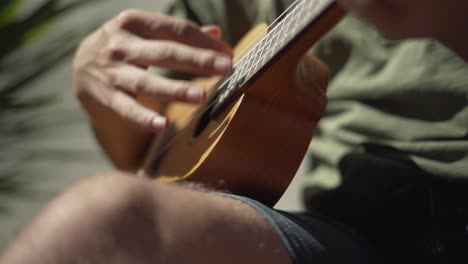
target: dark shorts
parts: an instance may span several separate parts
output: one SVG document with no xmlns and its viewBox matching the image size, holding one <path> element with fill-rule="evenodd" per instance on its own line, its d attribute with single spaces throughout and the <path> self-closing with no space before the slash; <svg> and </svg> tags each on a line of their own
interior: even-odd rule
<svg viewBox="0 0 468 264">
<path fill-rule="evenodd" d="M 368 154 L 355 153 L 345 156 L 339 165 L 344 180 L 340 187 L 326 193 L 313 196 L 310 192 L 305 196 L 314 198 L 306 202 L 309 212 L 321 212 L 296 214 L 271 209 L 253 200 L 244 197 L 230 196 L 235 199 L 240 200 L 254 208 L 268 220 L 287 248 L 294 263 L 312 263 L 316 264 L 341 263 L 383 263 L 468 264 L 468 181 L 464 179 L 456 180 L 430 175 L 422 171 L 411 161 L 398 153 L 393 154 L 387 150 Z"/>
<path fill-rule="evenodd" d="M 240 196 L 232 195 L 225 195 L 231 198 L 241 201 L 257 210 L 262 215 L 263 215 L 272 226 L 286 247 L 293 263 L 298 264 L 313 263 L 317 264 L 354 263 L 366 264 L 369 263 L 385 263 L 386 258 L 380 254 L 366 241 L 353 232 L 350 228 L 335 222 L 322 216 L 305 213 L 290 213 L 279 210 L 272 209 L 252 199 Z"/>
</svg>

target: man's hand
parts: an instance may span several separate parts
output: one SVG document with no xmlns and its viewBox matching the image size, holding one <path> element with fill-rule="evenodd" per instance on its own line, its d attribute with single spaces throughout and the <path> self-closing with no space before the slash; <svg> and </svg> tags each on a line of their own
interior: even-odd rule
<svg viewBox="0 0 468 264">
<path fill-rule="evenodd" d="M 97 138 L 104 150 L 115 165 L 121 170 L 134 171 L 138 169 L 144 157 L 145 152 L 154 133 L 168 126 L 168 122 L 162 113 L 164 102 L 175 101 L 198 103 L 202 102 L 205 96 L 203 89 L 190 82 L 170 79 L 150 73 L 146 70 L 148 66 L 153 65 L 178 71 L 211 75 L 227 75 L 231 70 L 231 48 L 219 39 L 221 33 L 219 28 L 213 26 L 201 27 L 191 22 L 157 13 L 133 10 L 127 10 L 103 25 L 83 41 L 76 54 L 73 65 L 74 89 L 77 96 L 89 115 Z M 141 103 L 140 98 L 151 105 L 151 109 Z"/>
<path fill-rule="evenodd" d="M 309 54 L 306 54 L 300 61 L 296 71 L 295 86 L 304 96 L 302 96 L 307 104 L 313 104 L 319 117 L 323 115 L 327 103 L 327 99 L 326 95 L 330 74 L 328 66 L 322 61 L 316 57 Z M 313 101 L 309 100 L 313 97 Z"/>
<path fill-rule="evenodd" d="M 165 117 L 143 106 L 136 100 L 136 96 L 146 96 L 159 101 L 169 101 L 173 100 L 194 103 L 200 103 L 204 98 L 204 92 L 202 88 L 186 81 L 173 80 L 147 72 L 147 67 L 153 65 L 184 72 L 213 75 L 227 75 L 231 69 L 231 48 L 219 39 L 220 31 L 217 27 L 201 27 L 191 22 L 161 14 L 134 10 L 127 10 L 105 24 L 82 42 L 75 57 L 73 66 L 74 84 L 74 89 L 78 97 L 93 119 L 93 115 L 100 115 L 99 111 L 91 110 L 102 108 L 113 111 L 126 120 L 148 131 L 157 131 L 166 127 L 167 121 Z M 101 107 L 92 107 L 96 104 Z"/>
</svg>

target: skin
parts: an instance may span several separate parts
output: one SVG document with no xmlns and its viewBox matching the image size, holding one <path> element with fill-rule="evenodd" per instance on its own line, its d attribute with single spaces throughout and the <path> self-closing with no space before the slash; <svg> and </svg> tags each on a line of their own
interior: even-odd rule
<svg viewBox="0 0 468 264">
<path fill-rule="evenodd" d="M 109 21 L 83 41 L 76 54 L 73 65 L 75 94 L 87 112 L 97 137 L 102 147 L 118 169 L 134 173 L 139 167 L 150 141 L 156 133 L 165 128 L 169 122 L 164 116 L 164 107 L 149 108 L 136 99 L 142 97 L 153 102 L 152 105 L 162 105 L 168 102 L 179 101 L 198 104 L 204 100 L 205 95 L 203 89 L 190 82 L 170 79 L 145 71 L 151 65 L 189 73 L 215 75 L 227 75 L 231 72 L 232 48 L 220 39 L 220 28 L 213 26 L 201 27 L 191 22 L 157 13 L 134 10 L 127 10 Z M 307 79 L 297 82 L 297 88 L 306 90 L 316 86 L 317 78 L 323 78 L 298 71 L 298 80 Z M 310 63 L 312 59 L 308 58 L 305 63 Z"/>
<path fill-rule="evenodd" d="M 67 190 L 48 205 L 17 237 L 0 256 L 0 263 L 34 264 L 100 264 L 104 263 L 123 264 L 155 264 L 162 263 L 185 264 L 224 263 L 228 264 L 249 263 L 262 263 L 285 264 L 291 263 L 286 250 L 265 219 L 252 208 L 239 201 L 208 193 L 195 187 L 156 184 L 122 173 L 108 173 L 108 174 L 87 178 Z M 111 185 L 112 191 L 108 192 Z"/>
<path fill-rule="evenodd" d="M 18 235 L 1 254 L 0 263 L 228 263 L 291 263 L 286 250 L 266 220 L 250 207 L 237 201 L 185 186 L 159 185 L 122 173 L 112 173 L 86 179 L 71 187 L 53 201 L 27 226 Z M 159 101 L 182 101 L 196 103 L 203 101 L 204 93 L 192 84 L 149 74 L 144 70 L 149 64 L 196 73 L 227 75 L 231 69 L 229 61 L 231 49 L 218 38 L 221 32 L 215 27 L 200 27 L 192 23 L 159 14 L 130 10 L 124 12 L 101 27 L 83 42 L 78 51 L 74 63 L 74 89 L 83 106 L 88 112 L 101 144 L 118 167 L 130 170 L 138 164 L 138 153 L 155 132 L 165 128 L 168 122 L 161 111 L 143 106 L 135 99 L 140 95 Z M 457 0 L 338 0 L 342 5 L 368 20 L 387 36 L 394 39 L 417 37 L 434 37 L 466 59 L 468 54 L 466 37 L 457 31 L 467 25 L 466 13 L 468 2 Z M 116 154 L 112 146 L 115 141 L 106 141 L 107 135 L 118 134 L 118 126 L 109 132 L 107 124 L 114 118 L 122 130 L 130 129 L 133 133 L 121 134 L 117 139 L 131 142 L 126 155 Z M 316 83 L 321 80 L 308 79 L 298 70 L 298 87 L 302 89 L 317 89 Z"/>
<path fill-rule="evenodd" d="M 159 184 L 128 174 L 115 172 L 86 179 L 71 187 L 49 204 L 9 245 L 0 257 L 0 263 L 48 263 L 225 263 L 258 263 L 287 264 L 291 262 L 286 249 L 268 222 L 255 210 L 242 202 L 210 193 L 203 189 L 186 186 Z M 203 100 L 204 95 L 199 88 L 188 82 L 167 79 L 144 71 L 149 64 L 195 73 L 227 75 L 231 69 L 230 58 L 231 48 L 219 39 L 221 33 L 217 27 L 201 27 L 189 22 L 168 17 L 160 14 L 129 10 L 114 18 L 84 40 L 77 53 L 74 63 L 74 89 L 83 107 L 87 110 L 97 135 L 104 147 L 118 166 L 125 168 L 134 168 L 125 163 L 125 156 L 116 155 L 112 148 L 113 141 L 106 141 L 106 134 L 113 135 L 129 128 L 149 138 L 168 124 L 162 113 L 145 107 L 135 99 L 139 96 L 146 96 L 158 101 L 180 101 L 198 103 Z M 325 74 L 322 63 L 311 57 L 306 57 L 298 67 L 297 88 L 317 95 L 325 102 Z M 122 153 L 126 154 L 141 147 L 134 147 L 138 137 L 132 138 L 126 133 L 119 140 L 130 143 Z M 109 122 L 116 121 L 121 127 L 109 127 Z M 191 97 L 189 90 L 195 90 L 195 98 Z M 227 64 L 216 61 L 230 59 Z"/>
<path fill-rule="evenodd" d="M 221 33 L 217 27 L 201 27 L 191 22 L 173 18 L 160 14 L 134 10 L 127 10 L 108 22 L 83 41 L 75 57 L 73 66 L 74 78 L 74 90 L 83 106 L 87 111 L 101 145 L 118 169 L 133 172 L 138 169 L 151 139 L 155 133 L 167 127 L 169 121 L 164 116 L 164 107 L 148 108 L 135 98 L 140 97 L 160 103 L 179 101 L 194 103 L 200 103 L 205 96 L 202 90 L 191 83 L 168 79 L 146 72 L 146 66 L 153 65 L 193 73 L 228 75 L 232 66 L 230 60 L 231 48 L 219 38 Z M 468 2 L 456 0 L 412 0 L 337 0 L 341 5 L 367 20 L 390 39 L 400 39 L 426 37 L 437 39 L 466 60 L 468 60 L 468 37 L 458 31 L 468 27 Z"/>
<path fill-rule="evenodd" d="M 144 97 L 155 105 L 171 101 L 179 101 L 191 103 L 201 103 L 205 96 L 203 90 L 190 82 L 169 79 L 147 72 L 146 68 L 151 65 L 192 73 L 216 75 L 227 75 L 231 69 L 231 48 L 219 38 L 221 31 L 215 26 L 201 27 L 191 22 L 157 13 L 134 10 L 126 10 L 100 27 L 82 42 L 76 54 L 73 64 L 74 90 L 77 97 L 87 112 L 101 145 L 118 169 L 129 171 L 135 171 L 150 140 L 155 133 L 165 128 L 169 121 L 164 117 L 162 108 L 149 108 L 140 103 L 137 97 Z"/>
<path fill-rule="evenodd" d="M 413 0 L 409 1 L 405 0 L 337 0 L 341 5 L 360 16 L 372 24 L 387 38 L 397 40 L 412 38 L 421 38 L 423 37 L 436 39 L 454 51 L 466 61 L 468 60 L 468 36 L 462 31 L 468 27 L 468 2 L 457 0 Z"/>
</svg>

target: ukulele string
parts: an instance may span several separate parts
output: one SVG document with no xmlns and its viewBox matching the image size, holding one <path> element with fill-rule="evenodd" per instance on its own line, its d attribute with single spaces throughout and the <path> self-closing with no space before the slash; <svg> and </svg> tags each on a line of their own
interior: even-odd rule
<svg viewBox="0 0 468 264">
<path fill-rule="evenodd" d="M 262 32 L 245 47 L 240 51 L 238 55 L 241 59 L 236 63 L 234 67 L 241 63 L 243 61 L 247 58 L 247 56 L 243 56 L 250 52 L 254 46 L 258 45 L 260 43 L 258 42 L 261 38 L 265 38 L 269 35 L 268 34 L 263 37 L 262 36 L 264 33 L 269 32 L 272 28 L 277 26 L 279 24 L 280 20 L 284 18 L 286 15 L 290 13 L 291 9 L 295 8 L 300 3 L 298 2 L 303 2 L 306 0 L 295 0 L 285 11 L 272 22 Z"/>
<path fill-rule="evenodd" d="M 306 0 L 296 0 L 279 16 L 253 40 L 244 48 L 240 51 L 238 56 L 242 58 L 235 64 L 234 68 L 245 59 L 250 56 L 246 56 L 258 42 L 262 35 L 277 25 L 282 18 L 291 12 L 291 10 L 299 5 L 299 2 L 303 2 Z M 169 147 L 173 145 L 180 135 L 177 133 L 165 141 L 167 142 L 160 147 L 157 152 L 152 152 L 158 154 L 154 157 L 149 156 L 148 162 L 144 163 L 151 165 L 151 162 L 160 158 L 166 151 Z M 214 100 L 202 109 L 195 110 L 203 115 L 207 111 L 217 102 Z M 185 124 L 193 115 L 196 112 L 192 112 L 179 119 L 181 123 Z M 234 76 L 232 75 L 224 80 L 219 86 L 223 86 L 227 84 Z M 269 35 L 267 34 L 264 38 L 265 38 Z M 214 92 L 215 88 L 214 90 L 210 92 Z"/>
<path fill-rule="evenodd" d="M 266 28 L 254 39 L 245 47 L 240 51 L 238 57 L 242 57 L 233 67 L 233 73 L 235 68 L 235 67 L 245 60 L 245 59 L 250 56 L 246 56 L 254 47 L 261 42 L 257 42 L 262 38 L 266 38 L 270 33 L 262 37 L 262 35 L 278 25 L 280 20 L 284 18 L 287 14 L 291 13 L 291 9 L 292 9 L 298 6 L 300 2 L 304 2 L 307 0 L 296 0 L 279 16 Z M 151 167 L 152 162 L 158 159 L 165 153 L 167 149 L 175 143 L 176 139 L 182 136 L 178 133 L 174 133 L 176 134 L 168 139 L 165 144 L 163 143 L 160 147 L 157 152 L 152 152 L 157 154 L 156 156 L 150 156 L 148 160 L 143 163 Z M 212 107 L 216 102 L 216 100 L 212 100 L 214 101 L 210 103 L 203 108 L 190 113 L 178 120 L 184 124 L 191 118 L 195 112 L 200 112 L 201 116 Z M 231 75 L 223 81 L 218 87 L 226 85 L 234 76 L 232 73 Z M 152 151 L 152 147 L 150 149 L 150 154 Z M 214 92 L 215 89 L 209 92 Z"/>
<path fill-rule="evenodd" d="M 278 25 L 280 20 L 288 14 L 290 13 L 291 9 L 295 8 L 300 2 L 304 2 L 307 0 L 296 0 L 278 17 L 254 39 L 245 47 L 241 50 L 237 56 L 242 58 L 233 66 L 233 73 L 235 72 L 235 68 L 250 56 L 247 55 L 252 51 L 255 46 L 260 44 L 259 39 L 264 38 L 266 39 L 269 33 L 262 37 L 263 34 L 270 31 L 273 28 Z M 232 73 L 228 78 L 224 79 L 222 83 L 217 86 L 220 87 L 224 86 L 235 77 Z M 203 113 L 216 103 L 215 101 L 205 106 L 203 110 L 198 109 Z M 185 117 L 181 120 L 187 119 L 191 116 L 192 112 Z M 213 90 L 208 92 L 214 92 L 215 88 Z"/>
<path fill-rule="evenodd" d="M 254 50 L 255 46 L 260 45 L 261 41 L 258 40 L 265 39 L 271 34 L 269 33 L 262 37 L 265 33 L 271 31 L 269 30 L 279 25 L 281 19 L 288 15 L 287 14 L 291 13 L 291 9 L 292 9 L 299 5 L 299 2 L 303 2 L 306 0 L 295 0 L 291 5 L 266 28 L 263 30 L 239 52 L 236 56 L 240 58 L 233 67 L 233 71 L 231 75 L 222 82 L 218 87 L 222 87 L 229 83 L 235 76 L 234 74 L 237 66 L 241 64 L 250 57 L 248 54 Z M 210 108 L 214 102 L 208 105 L 201 111 L 204 112 Z M 215 92 L 215 88 L 213 90 L 209 92 Z"/>
</svg>

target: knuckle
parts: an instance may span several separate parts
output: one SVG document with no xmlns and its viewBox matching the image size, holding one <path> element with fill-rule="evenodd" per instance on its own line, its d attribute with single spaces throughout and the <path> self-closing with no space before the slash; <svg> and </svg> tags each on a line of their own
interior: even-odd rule
<svg viewBox="0 0 468 264">
<path fill-rule="evenodd" d="M 122 46 L 117 43 L 117 41 L 113 41 L 109 42 L 105 49 L 103 49 L 104 56 L 107 60 L 114 61 L 123 61 L 126 59 L 127 53 L 126 49 Z"/>
<path fill-rule="evenodd" d="M 146 89 L 146 82 L 147 84 L 146 78 L 142 77 L 136 77 L 130 84 L 130 85 L 129 89 L 135 93 L 137 94 L 145 91 Z"/>
<path fill-rule="evenodd" d="M 132 120 L 132 106 L 126 106 L 126 104 L 122 98 L 122 96 L 117 93 L 113 93 L 108 96 L 108 97 L 105 103 L 106 106 L 114 111 L 119 115 L 126 120 Z"/>
<path fill-rule="evenodd" d="M 165 23 L 164 22 L 164 16 L 160 13 L 157 12 L 152 14 L 151 18 L 148 18 L 144 19 L 143 26 L 149 30 L 154 31 L 158 31 L 164 28 Z"/>
<path fill-rule="evenodd" d="M 114 111 L 118 112 L 119 107 L 118 106 L 119 101 L 115 93 L 103 93 L 103 95 L 99 98 L 99 102 L 105 107 Z"/>
<path fill-rule="evenodd" d="M 182 82 L 177 82 L 177 83 L 173 85 L 172 89 L 169 89 L 167 94 L 177 99 L 184 98 L 185 98 L 187 91 L 190 87 L 190 84 L 187 82 L 180 81 Z"/>
<path fill-rule="evenodd" d="M 173 50 L 169 44 L 164 43 L 160 43 L 152 50 L 152 54 L 151 55 L 155 60 L 160 61 L 167 61 L 171 59 L 169 58 L 172 58 L 174 54 Z"/>
<path fill-rule="evenodd" d="M 197 25 L 193 22 L 185 20 L 181 20 L 173 24 L 173 28 L 172 29 L 175 34 L 179 36 L 189 36 L 197 29 Z"/>
<path fill-rule="evenodd" d="M 153 116 L 149 114 L 144 113 L 138 118 L 138 122 L 141 126 L 150 128 L 151 127 L 152 127 Z"/>
<path fill-rule="evenodd" d="M 215 61 L 217 57 L 215 53 L 213 52 L 204 52 L 206 53 L 201 53 L 197 56 L 194 59 L 194 63 L 199 66 L 205 68 L 211 68 L 214 64 Z"/>
<path fill-rule="evenodd" d="M 105 75 L 105 79 L 109 86 L 112 87 L 119 89 L 123 86 L 124 82 L 123 79 L 119 73 L 112 67 L 107 67 L 107 68 L 103 70 L 103 71 Z"/>
<path fill-rule="evenodd" d="M 137 20 L 139 11 L 135 9 L 127 9 L 122 11 L 118 14 L 116 21 L 117 20 L 118 25 L 122 28 L 127 26 L 133 23 Z"/>
<path fill-rule="evenodd" d="M 151 127 L 152 122 L 153 118 L 152 114 L 149 113 L 145 108 L 141 107 L 138 105 L 133 105 L 129 107 L 128 106 L 124 114 L 124 118 L 137 124 L 142 127 Z"/>
</svg>

